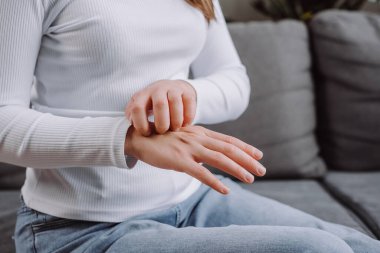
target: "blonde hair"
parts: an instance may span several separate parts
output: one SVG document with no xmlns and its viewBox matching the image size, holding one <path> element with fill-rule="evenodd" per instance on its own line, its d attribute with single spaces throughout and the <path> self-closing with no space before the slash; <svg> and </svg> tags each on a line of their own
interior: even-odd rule
<svg viewBox="0 0 380 253">
<path fill-rule="evenodd" d="M 215 13 L 214 7 L 213 0 L 187 0 L 185 1 L 194 7 L 202 11 L 208 23 L 209 22 L 216 18 Z"/>
</svg>

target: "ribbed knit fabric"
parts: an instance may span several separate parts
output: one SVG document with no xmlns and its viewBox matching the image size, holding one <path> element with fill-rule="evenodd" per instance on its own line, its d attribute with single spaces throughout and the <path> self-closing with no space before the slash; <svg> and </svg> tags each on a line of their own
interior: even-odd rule
<svg viewBox="0 0 380 253">
<path fill-rule="evenodd" d="M 184 200 L 199 187 L 200 182 L 184 173 L 153 167 L 139 160 L 132 170 L 128 170 L 124 154 L 125 135 L 130 124 L 124 117 L 124 108 L 134 93 L 158 80 L 167 79 L 183 79 L 193 85 L 197 93 L 197 108 L 194 123 L 216 123 L 234 119 L 241 115 L 248 105 L 250 87 L 245 68 L 241 63 L 228 32 L 219 3 L 215 0 L 217 19 L 208 25 L 202 13 L 182 0 L 27 0 L 0 0 L 0 161 L 27 167 L 27 178 L 22 190 L 26 204 L 33 209 L 63 218 L 111 222 L 120 222 L 131 216 L 172 206 Z M 189 78 L 190 69 L 193 75 Z"/>
</svg>

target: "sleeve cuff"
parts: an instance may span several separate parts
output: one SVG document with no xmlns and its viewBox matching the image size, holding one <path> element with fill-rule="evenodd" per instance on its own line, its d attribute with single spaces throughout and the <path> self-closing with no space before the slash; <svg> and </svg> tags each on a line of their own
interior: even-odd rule
<svg viewBox="0 0 380 253">
<path fill-rule="evenodd" d="M 138 160 L 134 157 L 125 155 L 124 152 L 126 135 L 128 130 L 131 125 L 130 121 L 124 117 L 119 121 L 114 137 L 115 159 L 117 167 L 122 168 L 128 169 L 132 169 L 136 164 Z"/>
<path fill-rule="evenodd" d="M 138 159 L 132 156 L 127 156 L 126 154 L 125 159 L 127 165 L 127 169 L 133 169 L 137 163 L 138 161 Z"/>
<path fill-rule="evenodd" d="M 185 79 L 182 81 L 185 81 L 191 85 L 193 87 L 196 92 L 196 111 L 195 116 L 193 120 L 193 125 L 201 123 L 201 112 L 200 108 L 202 108 L 203 98 L 205 94 L 203 94 L 205 85 L 202 79 Z"/>
</svg>

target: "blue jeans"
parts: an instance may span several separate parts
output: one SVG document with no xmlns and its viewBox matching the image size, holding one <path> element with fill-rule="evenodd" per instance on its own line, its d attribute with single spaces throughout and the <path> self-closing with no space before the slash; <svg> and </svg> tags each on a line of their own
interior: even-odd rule
<svg viewBox="0 0 380 253">
<path fill-rule="evenodd" d="M 21 198 L 22 204 L 18 211 L 18 216 L 15 231 L 15 240 L 17 252 L 22 253 L 32 252 L 36 253 L 67 252 L 81 253 L 120 252 L 222 252 L 294 253 L 302 252 L 317 253 L 375 253 L 380 252 L 380 242 L 358 231 L 341 225 L 330 223 L 278 202 L 258 195 L 242 188 L 237 183 L 226 177 L 218 176 L 232 191 L 227 195 L 221 195 L 204 184 L 192 195 L 186 200 L 171 208 L 165 210 L 146 213 L 132 217 L 121 223 L 92 222 L 64 219 L 45 214 L 26 207 Z"/>
</svg>

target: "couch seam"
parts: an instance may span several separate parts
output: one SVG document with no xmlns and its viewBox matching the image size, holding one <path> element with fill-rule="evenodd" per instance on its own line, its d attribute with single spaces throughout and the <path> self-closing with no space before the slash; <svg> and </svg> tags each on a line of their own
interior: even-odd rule
<svg viewBox="0 0 380 253">
<path fill-rule="evenodd" d="M 353 206 L 351 201 L 342 194 L 339 191 L 339 190 L 332 186 L 321 180 L 322 181 L 318 181 L 318 182 L 326 191 L 330 196 L 344 207 L 350 211 L 351 212 L 347 212 L 350 216 L 352 218 L 359 223 L 360 226 L 365 230 L 371 233 L 375 238 L 380 239 L 376 231 L 374 231 L 374 230 L 370 224 L 372 222 L 368 221 L 368 220 L 372 220 L 370 218 L 367 220 L 363 214 L 361 210 L 357 210 L 361 208 L 356 208 Z"/>
</svg>

